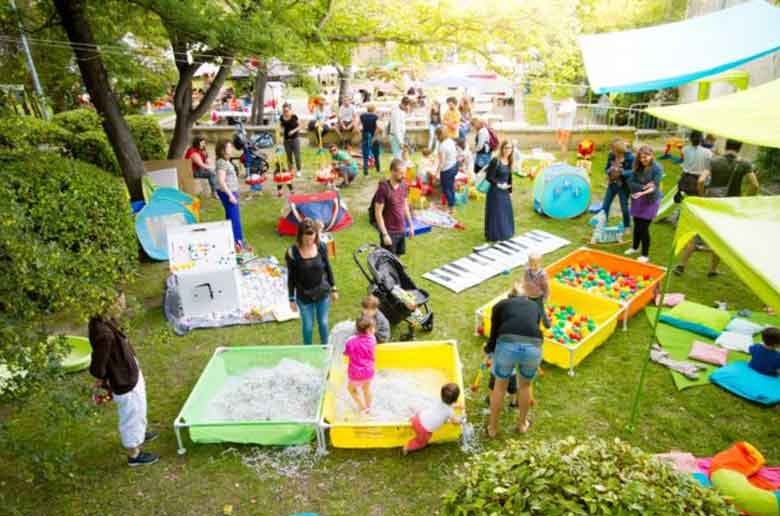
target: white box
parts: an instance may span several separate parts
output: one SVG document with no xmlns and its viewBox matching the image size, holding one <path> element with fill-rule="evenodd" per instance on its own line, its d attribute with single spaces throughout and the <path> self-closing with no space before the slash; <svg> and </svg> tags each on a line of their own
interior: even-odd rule
<svg viewBox="0 0 780 516">
<path fill-rule="evenodd" d="M 221 221 L 209 223 L 194 224 L 169 228 L 167 233 L 168 245 L 169 267 L 172 272 L 189 271 L 205 271 L 234 269 L 236 265 L 234 239 L 231 225 L 229 221 Z"/>
<path fill-rule="evenodd" d="M 167 168 L 148 172 L 146 174 L 149 178 L 155 187 L 161 187 L 179 189 L 177 169 L 175 168 Z"/>
<path fill-rule="evenodd" d="M 219 269 L 207 271 L 191 270 L 177 272 L 175 275 L 184 315 L 189 317 L 224 313 L 229 312 L 240 311 L 240 299 L 239 272 L 236 267 L 232 269 Z"/>
</svg>

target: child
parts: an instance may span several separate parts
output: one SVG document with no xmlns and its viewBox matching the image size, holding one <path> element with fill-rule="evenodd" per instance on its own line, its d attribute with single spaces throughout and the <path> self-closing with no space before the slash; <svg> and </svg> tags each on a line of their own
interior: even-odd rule
<svg viewBox="0 0 780 516">
<path fill-rule="evenodd" d="M 462 405 L 453 405 L 460 396 L 460 390 L 457 384 L 451 383 L 447 383 L 441 389 L 441 402 L 430 408 L 422 410 L 413 416 L 410 420 L 416 436 L 406 443 L 403 448 L 402 452 L 404 456 L 410 452 L 424 448 L 428 443 L 433 433 L 443 426 L 448 421 L 454 424 L 462 424 L 465 418 L 455 416 L 454 409 L 462 409 Z"/>
<path fill-rule="evenodd" d="M 466 175 L 471 180 L 473 180 L 474 172 L 474 156 L 465 139 L 459 139 L 456 141 L 456 145 L 458 152 L 458 160 L 461 165 L 459 172 Z"/>
<path fill-rule="evenodd" d="M 422 177 L 422 181 L 433 187 L 435 183 L 435 179 L 437 167 L 436 158 L 432 150 L 425 148 L 421 151 L 422 155 L 422 161 L 417 175 Z"/>
<path fill-rule="evenodd" d="M 530 300 L 534 301 L 539 305 L 545 327 L 550 327 L 550 322 L 545 309 L 544 304 L 549 298 L 549 290 L 548 277 L 546 272 L 542 266 L 542 259 L 540 254 L 536 252 L 532 252 L 529 256 L 527 265 L 524 276 L 524 289 L 527 296 Z"/>
<path fill-rule="evenodd" d="M 361 300 L 362 312 L 362 316 L 374 319 L 375 323 L 375 336 L 377 343 L 387 342 L 390 337 L 390 326 L 389 322 L 383 313 L 379 309 L 379 302 L 378 298 L 372 295 L 368 295 Z"/>
<path fill-rule="evenodd" d="M 346 341 L 344 353 L 349 358 L 348 371 L 348 390 L 362 414 L 368 414 L 371 404 L 371 398 L 370 385 L 374 375 L 375 365 L 375 352 L 376 340 L 374 336 L 376 326 L 373 319 L 362 315 L 356 322 L 357 334 Z"/>
<path fill-rule="evenodd" d="M 411 158 L 411 150 L 408 144 L 404 144 L 402 148 L 402 155 L 401 159 L 402 159 L 407 170 L 407 172 L 414 171 L 416 174 L 415 168 L 415 164 Z"/>
<path fill-rule="evenodd" d="M 750 368 L 762 374 L 769 376 L 778 376 L 780 373 L 780 328 L 772 327 L 764 329 L 761 333 L 763 344 L 754 344 L 748 349 L 751 355 L 751 359 L 749 363 Z"/>
</svg>

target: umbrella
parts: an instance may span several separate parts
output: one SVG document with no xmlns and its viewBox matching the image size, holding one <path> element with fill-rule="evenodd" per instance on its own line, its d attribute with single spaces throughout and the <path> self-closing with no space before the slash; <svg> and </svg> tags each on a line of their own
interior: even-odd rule
<svg viewBox="0 0 780 516">
<path fill-rule="evenodd" d="M 480 87 L 481 81 L 463 76 L 448 75 L 433 79 L 423 82 L 423 87 L 427 88 L 436 87 L 454 88 L 477 89 Z"/>
</svg>

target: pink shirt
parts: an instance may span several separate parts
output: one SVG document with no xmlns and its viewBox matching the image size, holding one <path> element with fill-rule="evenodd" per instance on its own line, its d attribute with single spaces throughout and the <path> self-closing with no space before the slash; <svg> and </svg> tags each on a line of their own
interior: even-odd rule
<svg viewBox="0 0 780 516">
<path fill-rule="evenodd" d="M 357 334 L 347 340 L 343 354 L 349 357 L 348 374 L 349 379 L 355 381 L 363 381 L 373 379 L 375 368 L 375 353 L 376 340 L 373 335 L 365 334 Z"/>
</svg>

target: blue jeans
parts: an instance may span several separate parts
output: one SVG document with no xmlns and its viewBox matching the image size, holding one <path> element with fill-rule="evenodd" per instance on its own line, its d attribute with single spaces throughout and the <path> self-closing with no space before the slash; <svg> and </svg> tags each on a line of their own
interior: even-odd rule
<svg viewBox="0 0 780 516">
<path fill-rule="evenodd" d="M 447 205 L 452 208 L 455 204 L 455 180 L 459 167 L 458 163 L 449 169 L 440 171 L 440 181 L 442 192 L 445 196 L 447 200 Z"/>
<path fill-rule="evenodd" d="M 542 360 L 542 354 L 541 345 L 519 342 L 501 335 L 497 341 L 493 359 L 492 374 L 497 378 L 505 380 L 511 378 L 516 369 L 522 378 L 528 381 L 532 381 L 535 377 Z"/>
<path fill-rule="evenodd" d="M 395 135 L 390 135 L 390 139 L 391 151 L 394 159 L 402 159 L 402 154 L 403 146 L 404 142 L 399 140 Z"/>
<path fill-rule="evenodd" d="M 627 187 L 619 183 L 610 183 L 606 190 L 602 204 L 602 208 L 605 214 L 608 218 L 612 202 L 615 196 L 618 196 L 620 204 L 624 228 L 628 228 L 631 227 L 631 219 L 629 209 L 629 191 Z"/>
<path fill-rule="evenodd" d="M 322 300 L 310 303 L 305 303 L 298 299 L 297 303 L 302 323 L 302 330 L 303 340 L 305 345 L 311 345 L 313 336 L 313 326 L 315 315 L 316 314 L 319 335 L 321 344 L 327 345 L 328 341 L 329 328 L 328 324 L 329 306 L 329 297 L 327 294 Z"/>
<path fill-rule="evenodd" d="M 361 151 L 363 158 L 363 170 L 364 174 L 368 174 L 369 164 L 369 157 L 373 155 L 375 167 L 377 172 L 381 172 L 380 161 L 380 143 L 376 138 L 375 140 L 369 132 L 362 132 L 361 147 Z"/>
<path fill-rule="evenodd" d="M 237 243 L 243 244 L 243 233 L 240 218 L 239 203 L 234 204 L 230 203 L 228 194 L 220 190 L 217 192 L 224 209 L 226 219 L 230 220 L 233 229 L 234 241 Z M 232 192 L 237 201 L 239 197 L 239 192 Z"/>
</svg>

